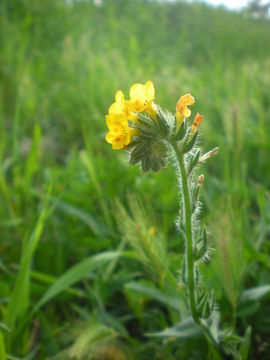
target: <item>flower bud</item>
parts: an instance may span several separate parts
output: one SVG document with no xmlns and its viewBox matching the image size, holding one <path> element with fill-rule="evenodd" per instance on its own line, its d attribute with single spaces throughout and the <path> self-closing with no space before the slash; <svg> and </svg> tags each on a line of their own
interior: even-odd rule
<svg viewBox="0 0 270 360">
<path fill-rule="evenodd" d="M 202 163 L 209 159 L 211 156 L 217 154 L 219 149 L 218 147 L 217 147 L 213 149 L 203 155 L 199 158 L 199 163 Z"/>
<path fill-rule="evenodd" d="M 197 181 L 199 186 L 201 186 L 203 184 L 204 180 L 204 176 L 202 173 L 200 176 L 199 174 Z"/>
</svg>

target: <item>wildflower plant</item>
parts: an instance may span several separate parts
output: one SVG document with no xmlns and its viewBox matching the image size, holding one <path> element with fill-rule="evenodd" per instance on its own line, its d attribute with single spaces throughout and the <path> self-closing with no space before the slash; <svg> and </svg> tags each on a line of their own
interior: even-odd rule
<svg viewBox="0 0 270 360">
<path fill-rule="evenodd" d="M 185 244 L 185 253 L 183 262 L 181 266 L 181 281 L 185 286 L 190 310 L 193 320 L 203 331 L 208 340 L 223 357 L 230 355 L 239 358 L 237 350 L 240 338 L 234 335 L 230 329 L 220 330 L 218 324 L 220 320 L 213 293 L 209 294 L 201 279 L 200 268 L 201 264 L 209 261 L 211 252 L 206 229 L 201 227 L 199 217 L 201 206 L 199 199 L 199 191 L 204 182 L 204 175 L 196 175 L 197 168 L 218 152 L 218 147 L 202 154 L 198 140 L 199 126 L 203 119 L 202 115 L 197 113 L 193 121 L 190 121 L 191 115 L 190 107 L 196 102 L 191 94 L 182 95 L 176 105 L 176 110 L 175 114 L 165 111 L 154 102 L 155 94 L 154 85 L 150 80 L 144 84 L 135 83 L 130 89 L 130 99 L 126 100 L 122 92 L 117 90 L 115 97 L 115 102 L 110 106 L 106 121 L 109 130 L 106 136 L 106 141 L 112 145 L 112 150 L 126 150 L 130 165 L 140 164 L 142 172 L 152 171 L 157 173 L 171 160 L 177 173 L 179 196 L 179 212 L 176 223 L 177 229 Z"/>
</svg>

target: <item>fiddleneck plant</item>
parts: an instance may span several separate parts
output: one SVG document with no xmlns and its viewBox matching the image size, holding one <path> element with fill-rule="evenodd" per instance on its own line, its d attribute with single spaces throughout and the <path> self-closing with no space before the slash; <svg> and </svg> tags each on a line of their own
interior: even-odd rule
<svg viewBox="0 0 270 360">
<path fill-rule="evenodd" d="M 209 294 L 200 280 L 200 264 L 209 260 L 211 250 L 208 243 L 206 230 L 200 226 L 199 216 L 201 205 L 199 201 L 199 191 L 204 181 L 204 175 L 196 176 L 194 170 L 201 164 L 207 161 L 210 157 L 219 151 L 216 147 L 203 155 L 198 144 L 198 128 L 204 117 L 198 113 L 192 122 L 188 121 L 191 115 L 190 107 L 196 102 L 191 94 L 182 95 L 176 105 L 176 113 L 174 114 L 163 110 L 154 103 L 155 91 L 152 81 L 148 81 L 144 84 L 135 83 L 130 89 L 130 99 L 126 101 L 122 92 L 117 90 L 115 97 L 115 102 L 110 106 L 106 121 L 109 131 L 106 136 L 106 141 L 112 145 L 112 149 L 119 150 L 123 149 L 127 151 L 130 165 L 139 164 L 143 172 L 150 171 L 158 172 L 171 160 L 175 168 L 178 180 L 179 198 L 179 212 L 176 224 L 179 232 L 185 243 L 185 254 L 181 272 L 182 283 L 186 286 L 188 300 L 191 314 L 196 324 L 200 326 L 208 339 L 220 354 L 225 357 L 229 354 L 237 356 L 236 347 L 239 338 L 233 335 L 230 330 L 222 331 L 217 328 L 218 316 L 213 294 Z"/>
</svg>

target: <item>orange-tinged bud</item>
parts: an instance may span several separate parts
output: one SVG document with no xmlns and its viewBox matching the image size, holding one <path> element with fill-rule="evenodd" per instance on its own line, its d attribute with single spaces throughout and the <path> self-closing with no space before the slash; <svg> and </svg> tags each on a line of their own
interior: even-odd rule
<svg viewBox="0 0 270 360">
<path fill-rule="evenodd" d="M 203 120 L 203 116 L 199 113 L 197 113 L 194 120 L 192 127 L 191 135 L 192 134 L 193 134 L 202 121 Z"/>
<path fill-rule="evenodd" d="M 194 126 L 196 127 L 199 126 L 199 125 L 203 119 L 203 116 L 199 113 L 197 113 L 194 120 L 193 125 Z"/>
</svg>

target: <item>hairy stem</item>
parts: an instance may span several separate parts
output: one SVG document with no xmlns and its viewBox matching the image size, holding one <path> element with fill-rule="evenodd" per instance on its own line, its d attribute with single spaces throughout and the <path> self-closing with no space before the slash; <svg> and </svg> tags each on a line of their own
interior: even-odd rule
<svg viewBox="0 0 270 360">
<path fill-rule="evenodd" d="M 199 319 L 196 307 L 196 292 L 194 276 L 194 255 L 193 251 L 192 228 L 192 218 L 189 189 L 186 168 L 185 169 L 184 155 L 178 148 L 176 143 L 172 144 L 175 153 L 180 170 L 181 177 L 182 183 L 182 188 L 184 203 L 185 216 L 186 238 L 186 253 L 185 255 L 186 259 L 186 263 L 188 274 L 188 285 L 189 299 L 192 316 L 195 322 L 199 324 Z"/>
<path fill-rule="evenodd" d="M 185 163 L 184 156 L 182 152 L 178 147 L 176 142 L 171 142 L 170 146 L 171 145 L 174 151 L 177 162 L 177 164 L 179 167 L 181 178 L 181 187 L 183 198 L 184 207 L 185 215 L 185 223 L 186 243 L 185 258 L 188 274 L 188 286 L 189 302 L 192 316 L 194 320 L 202 329 L 206 333 L 208 338 L 211 342 L 217 351 L 226 359 L 226 355 L 220 347 L 220 346 L 217 340 L 213 335 L 210 329 L 200 317 L 197 310 L 196 305 L 196 294 L 195 277 L 194 279 L 195 272 L 194 249 L 193 245 L 192 222 L 192 217 L 190 195 L 188 179 Z"/>
</svg>

